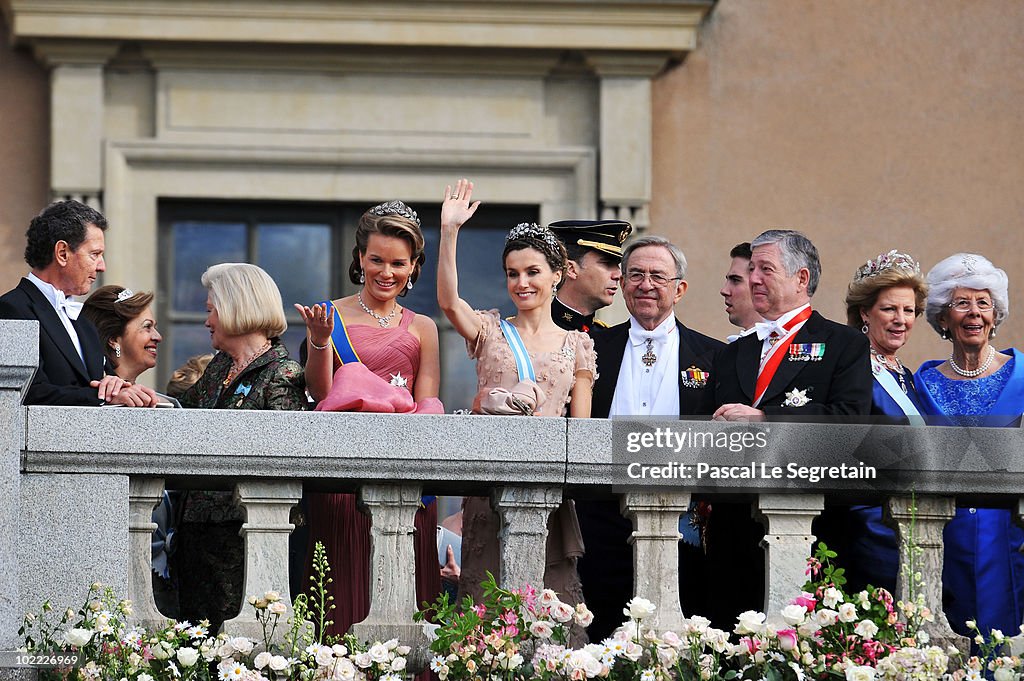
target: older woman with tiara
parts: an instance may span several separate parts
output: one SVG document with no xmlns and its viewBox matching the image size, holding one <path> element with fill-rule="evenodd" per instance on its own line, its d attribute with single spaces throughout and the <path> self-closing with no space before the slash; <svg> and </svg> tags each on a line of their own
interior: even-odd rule
<svg viewBox="0 0 1024 681">
<path fill-rule="evenodd" d="M 919 425 L 924 423 L 912 373 L 900 360 L 898 353 L 908 341 L 916 320 L 924 311 L 927 288 L 918 263 L 909 255 L 892 250 L 868 261 L 855 272 L 845 299 L 849 326 L 860 329 L 869 339 L 873 380 L 871 413 L 889 422 Z M 847 577 L 851 590 L 858 591 L 869 583 L 894 591 L 899 563 L 898 543 L 894 531 L 883 523 L 881 506 L 852 506 L 847 514 L 842 511 L 829 513 L 828 518 L 842 526 L 831 530 L 836 536 L 827 543 L 838 546 L 840 554 L 848 556 Z"/>
<path fill-rule="evenodd" d="M 924 362 L 914 377 L 923 413 L 933 422 L 945 425 L 1006 427 L 1020 426 L 1024 404 L 1024 359 L 1016 348 L 998 351 L 991 345 L 998 328 L 1008 315 L 1008 279 L 1006 273 L 981 255 L 960 252 L 939 262 L 927 275 L 929 290 L 925 314 L 929 323 L 952 347 L 949 358 Z M 943 579 L 946 595 L 945 612 L 954 629 L 965 635 L 964 621 L 974 618 L 983 633 L 995 628 L 1005 631 L 1018 631 L 1024 610 L 1024 531 L 1014 523 L 1009 509 L 958 508 L 955 516 L 947 525 L 944 532 L 945 556 Z"/>
<path fill-rule="evenodd" d="M 443 414 L 443 407 L 438 398 L 440 375 L 438 331 L 431 317 L 418 314 L 398 303 L 416 283 L 425 259 L 424 239 L 418 214 L 402 201 L 394 200 L 369 208 L 358 221 L 349 273 L 350 282 L 360 287 L 356 294 L 310 306 L 296 305 L 306 324 L 306 381 L 318 411 Z M 370 519 L 357 509 L 355 494 L 310 494 L 309 500 L 310 543 L 324 542 L 332 569 L 335 612 L 330 633 L 341 635 L 369 613 L 370 545 Z M 441 587 L 436 545 L 437 505 L 427 497 L 415 517 L 417 600 L 434 600 Z"/>
<path fill-rule="evenodd" d="M 448 319 L 466 342 L 470 357 L 477 360 L 478 391 L 473 404 L 473 413 L 564 416 L 578 417 L 590 416 L 591 390 L 596 371 L 596 357 L 591 338 L 582 332 L 561 330 L 551 319 L 552 298 L 566 268 L 566 249 L 549 229 L 533 224 L 518 224 L 508 235 L 502 258 L 508 293 L 516 308 L 516 316 L 503 321 L 496 310 L 476 311 L 459 296 L 456 263 L 456 246 L 459 229 L 472 217 L 481 202 L 472 202 L 473 183 L 461 178 L 454 187 L 446 187 L 441 216 L 440 253 L 438 267 L 438 302 Z M 477 590 L 486 570 L 498 572 L 497 518 L 484 498 L 471 497 L 466 500 L 463 525 L 462 589 Z M 577 603 L 583 600 L 574 561 L 583 553 L 579 529 L 572 503 L 564 501 L 549 527 L 545 584 L 561 593 L 564 600 Z"/>
</svg>

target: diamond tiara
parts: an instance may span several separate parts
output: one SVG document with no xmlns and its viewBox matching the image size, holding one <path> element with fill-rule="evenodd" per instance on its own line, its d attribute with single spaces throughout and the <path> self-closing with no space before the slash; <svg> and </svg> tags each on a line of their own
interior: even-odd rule
<svg viewBox="0 0 1024 681">
<path fill-rule="evenodd" d="M 125 288 L 118 293 L 115 302 L 117 303 L 121 303 L 135 295 L 133 291 L 129 288 Z"/>
<path fill-rule="evenodd" d="M 510 231 L 506 238 L 506 242 L 518 239 L 523 239 L 528 238 L 538 240 L 544 243 L 555 253 L 559 252 L 559 242 L 557 238 L 549 228 L 540 226 L 535 223 L 520 223 Z"/>
<path fill-rule="evenodd" d="M 417 213 L 401 200 L 391 200 L 373 207 L 368 212 L 378 216 L 397 215 L 415 223 L 418 228 L 422 225 Z"/>
<path fill-rule="evenodd" d="M 883 271 L 891 269 L 898 269 L 913 274 L 921 274 L 920 266 L 910 255 L 893 250 L 868 261 L 856 271 L 853 281 L 857 281 L 875 276 Z"/>
</svg>

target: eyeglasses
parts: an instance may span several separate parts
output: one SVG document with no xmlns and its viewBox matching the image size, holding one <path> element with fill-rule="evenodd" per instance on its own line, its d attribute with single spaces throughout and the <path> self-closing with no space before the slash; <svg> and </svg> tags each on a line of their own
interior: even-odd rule
<svg viewBox="0 0 1024 681">
<path fill-rule="evenodd" d="M 651 273 L 634 270 L 630 270 L 626 275 L 627 281 L 634 285 L 640 285 L 645 279 L 649 279 L 654 287 L 659 288 L 663 288 L 667 286 L 670 281 L 681 280 L 681 277 L 668 277 L 661 273 L 655 272 Z"/>
<path fill-rule="evenodd" d="M 991 300 L 985 299 L 972 300 L 962 299 L 959 299 L 947 304 L 947 307 L 961 313 L 966 313 L 970 311 L 974 305 L 980 312 L 987 312 L 993 310 L 993 304 Z"/>
</svg>

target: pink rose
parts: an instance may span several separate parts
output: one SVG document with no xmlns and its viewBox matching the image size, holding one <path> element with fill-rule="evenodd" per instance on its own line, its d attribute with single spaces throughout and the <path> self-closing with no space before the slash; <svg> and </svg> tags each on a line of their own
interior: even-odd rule
<svg viewBox="0 0 1024 681">
<path fill-rule="evenodd" d="M 793 604 L 802 606 L 808 610 L 806 611 L 813 611 L 818 601 L 811 594 L 804 592 L 792 601 Z"/>
<path fill-rule="evenodd" d="M 784 629 L 776 631 L 776 635 L 781 649 L 787 653 L 796 649 L 798 645 L 798 639 L 797 632 L 793 629 Z"/>
</svg>

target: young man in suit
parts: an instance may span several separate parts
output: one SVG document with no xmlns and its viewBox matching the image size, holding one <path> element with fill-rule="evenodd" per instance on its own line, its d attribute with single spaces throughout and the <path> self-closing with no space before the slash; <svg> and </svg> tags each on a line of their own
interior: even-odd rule
<svg viewBox="0 0 1024 681">
<path fill-rule="evenodd" d="M 73 405 L 93 406 L 108 403 L 129 406 L 152 406 L 157 400 L 156 394 L 148 388 L 132 385 L 115 376 L 104 376 L 104 353 L 95 327 L 85 319 L 78 319 L 82 304 L 68 297 L 87 294 L 101 272 L 105 270 L 104 260 L 106 219 L 97 211 L 75 200 L 53 203 L 32 220 L 28 230 L 25 258 L 32 271 L 15 288 L 0 297 L 0 319 L 38 320 L 39 324 L 39 365 L 25 398 L 25 404 Z"/>
<path fill-rule="evenodd" d="M 687 289 L 685 257 L 681 250 L 660 236 L 645 236 L 631 242 L 623 251 L 623 294 L 630 319 L 595 335 L 599 377 L 593 390 L 592 417 L 605 418 L 611 416 L 663 416 L 672 418 L 700 413 L 714 352 L 725 344 L 686 327 L 672 313 Z M 632 596 L 632 548 L 627 541 L 632 531 L 631 523 L 621 515 L 617 500 L 576 501 L 587 553 L 580 559 L 579 568 L 586 601 L 596 618 L 590 630 L 592 640 L 606 635 L 623 621 L 622 607 Z M 680 543 L 681 572 L 700 570 L 700 548 Z M 684 608 L 700 610 L 703 606 L 694 604 L 694 589 L 701 580 L 681 578 Z"/>
<path fill-rule="evenodd" d="M 727 336 L 727 342 L 731 343 L 754 332 L 756 323 L 763 320 L 753 307 L 748 279 L 749 275 L 749 266 L 752 254 L 750 242 L 743 242 L 734 246 L 730 253 L 731 261 L 729 269 L 725 276 L 725 283 L 719 292 L 723 299 L 729 321 L 740 329 L 740 333 Z"/>
<path fill-rule="evenodd" d="M 766 321 L 756 324 L 756 332 L 729 344 L 716 358 L 713 366 L 710 395 L 716 420 L 739 421 L 759 421 L 769 417 L 787 417 L 850 416 L 868 414 L 871 406 L 871 372 L 867 338 L 848 326 L 830 321 L 811 309 L 810 302 L 818 284 L 821 270 L 817 250 L 807 237 L 793 230 L 768 230 L 752 241 L 749 281 L 754 309 Z"/>
<path fill-rule="evenodd" d="M 593 316 L 597 311 L 611 304 L 621 284 L 622 275 L 620 267 L 623 243 L 633 229 L 628 222 L 616 220 L 562 220 L 547 225 L 564 245 L 568 255 L 567 270 L 552 303 L 552 317 L 556 324 L 565 330 L 576 330 L 588 333 L 593 329 L 607 328 L 606 324 Z"/>
</svg>

